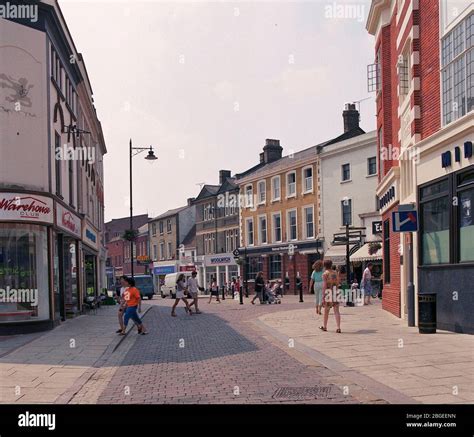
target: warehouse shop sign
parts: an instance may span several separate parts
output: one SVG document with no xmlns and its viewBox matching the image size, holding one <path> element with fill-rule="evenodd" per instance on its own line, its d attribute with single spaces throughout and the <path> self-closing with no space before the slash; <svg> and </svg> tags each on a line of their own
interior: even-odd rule
<svg viewBox="0 0 474 437">
<path fill-rule="evenodd" d="M 53 210 L 53 202 L 51 198 L 43 196 L 21 193 L 0 193 L 0 220 L 13 221 L 33 221 L 53 223 L 54 219 Z"/>
</svg>

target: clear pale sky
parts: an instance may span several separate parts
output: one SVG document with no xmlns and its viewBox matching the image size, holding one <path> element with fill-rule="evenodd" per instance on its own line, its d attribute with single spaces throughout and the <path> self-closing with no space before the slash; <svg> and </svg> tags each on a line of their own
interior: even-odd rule
<svg viewBox="0 0 474 437">
<path fill-rule="evenodd" d="M 152 216 L 185 204 L 187 198 L 197 196 L 200 182 L 216 184 L 220 168 L 240 172 L 256 164 L 266 138 L 279 138 L 285 154 L 311 146 L 342 133 L 342 111 L 345 103 L 371 97 L 361 103 L 361 127 L 367 131 L 375 129 L 375 110 L 374 95 L 367 92 L 366 66 L 374 59 L 373 37 L 364 29 L 371 1 L 333 1 L 177 2 L 123 0 L 111 1 L 60 0 L 60 4 L 78 50 L 83 54 L 93 88 L 96 107 L 103 127 L 108 153 L 105 158 L 105 177 L 106 221 L 129 214 L 128 141 L 132 137 L 134 146 L 154 146 L 159 159 L 150 165 L 141 154 L 134 158 L 134 214 L 147 213 Z M 341 16 L 340 6 L 357 5 L 358 15 L 347 12 Z"/>
</svg>

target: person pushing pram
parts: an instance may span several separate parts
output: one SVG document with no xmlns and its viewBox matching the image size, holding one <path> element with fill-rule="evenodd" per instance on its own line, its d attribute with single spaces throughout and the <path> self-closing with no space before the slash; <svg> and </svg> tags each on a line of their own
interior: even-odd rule
<svg viewBox="0 0 474 437">
<path fill-rule="evenodd" d="M 263 303 L 272 304 L 281 304 L 281 300 L 278 296 L 281 292 L 281 283 L 278 281 L 273 284 L 271 284 L 268 280 L 264 289 L 263 302 Z"/>
</svg>

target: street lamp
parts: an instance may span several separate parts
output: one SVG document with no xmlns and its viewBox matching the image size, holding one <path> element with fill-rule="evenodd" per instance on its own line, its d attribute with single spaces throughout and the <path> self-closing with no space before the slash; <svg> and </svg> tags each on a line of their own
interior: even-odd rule
<svg viewBox="0 0 474 437">
<path fill-rule="evenodd" d="M 133 251 L 134 245 L 133 224 L 133 205 L 132 174 L 133 176 L 132 167 L 132 158 L 137 155 L 143 152 L 148 150 L 148 154 L 145 158 L 146 161 L 152 162 L 158 159 L 154 153 L 153 147 L 151 146 L 145 148 L 143 147 L 132 147 L 132 141 L 130 138 L 129 147 L 130 176 L 130 250 L 131 272 L 131 277 L 134 278 L 134 255 Z"/>
</svg>

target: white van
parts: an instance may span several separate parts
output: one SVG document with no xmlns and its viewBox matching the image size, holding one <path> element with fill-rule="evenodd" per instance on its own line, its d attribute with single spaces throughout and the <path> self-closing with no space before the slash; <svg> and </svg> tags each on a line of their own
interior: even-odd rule
<svg viewBox="0 0 474 437">
<path fill-rule="evenodd" d="M 165 277 L 164 285 L 161 288 L 161 297 L 164 298 L 168 296 L 174 298 L 176 293 L 176 284 L 178 276 L 184 273 L 186 281 L 191 276 L 192 272 L 184 271 L 186 272 L 179 272 L 167 274 Z"/>
</svg>

